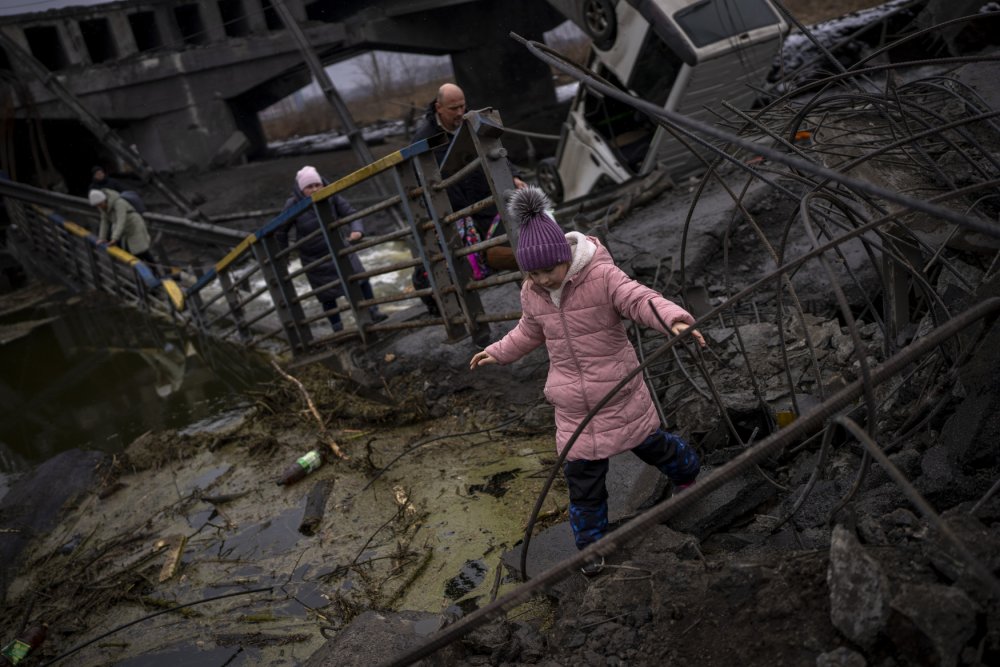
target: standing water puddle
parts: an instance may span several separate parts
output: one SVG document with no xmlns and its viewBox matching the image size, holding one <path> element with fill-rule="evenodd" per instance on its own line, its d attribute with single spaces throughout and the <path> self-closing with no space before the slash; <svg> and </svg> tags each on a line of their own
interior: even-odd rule
<svg viewBox="0 0 1000 667">
<path fill-rule="evenodd" d="M 531 474 L 543 468 L 552 448 L 550 438 L 476 437 L 464 432 L 482 429 L 452 415 L 415 423 L 359 423 L 357 435 L 342 442 L 357 462 L 366 455 L 377 465 L 394 462 L 373 484 L 370 471 L 342 462 L 329 463 L 296 485 L 277 487 L 273 479 L 288 462 L 315 445 L 315 428 L 294 403 L 277 411 L 246 409 L 246 392 L 273 378 L 270 369 L 231 347 L 188 338 L 180 331 L 152 324 L 141 315 L 88 296 L 89 302 L 56 300 L 0 319 L 53 320 L 36 326 L 32 334 L 0 346 L 4 387 L 19 400 L 3 406 L 3 472 L 20 471 L 65 450 L 80 447 L 118 453 L 135 440 L 129 456 L 149 449 L 161 463 L 121 475 L 121 485 L 112 495 L 88 498 L 38 544 L 38 555 L 64 573 L 90 560 L 93 548 L 106 555 L 86 574 L 123 582 L 142 569 L 148 587 L 135 588 L 135 598 L 109 601 L 108 609 L 91 609 L 92 636 L 174 605 L 195 603 L 184 612 L 158 615 L 116 631 L 112 639 L 78 653 L 82 664 L 159 665 L 243 665 L 300 664 L 347 621 L 365 608 L 438 612 L 453 607 L 468 611 L 483 603 L 497 577 L 501 553 L 518 541 L 541 481 Z M 321 480 L 334 482 L 321 524 L 313 536 L 299 532 L 309 491 Z M 432 447 L 408 450 L 413 443 L 433 434 L 450 434 Z M 437 618 L 418 627 L 419 634 L 435 632 L 441 622 Z M 173 556 L 178 567 L 163 574 Z M 186 450 L 187 442 L 205 443 Z"/>
<path fill-rule="evenodd" d="M 273 377 L 269 368 L 239 349 L 210 340 L 195 338 L 165 322 L 154 320 L 134 310 L 118 306 L 101 293 L 67 297 L 64 291 L 23 309 L 0 315 L 0 328 L 12 331 L 31 323 L 31 331 L 0 345 L 0 475 L 23 471 L 68 449 L 79 448 L 118 453 L 141 433 L 185 426 L 245 402 L 244 392 Z"/>
</svg>

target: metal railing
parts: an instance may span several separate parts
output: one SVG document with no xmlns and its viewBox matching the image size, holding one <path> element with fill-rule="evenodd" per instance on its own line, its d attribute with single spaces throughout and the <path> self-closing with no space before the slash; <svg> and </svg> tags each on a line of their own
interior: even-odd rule
<svg viewBox="0 0 1000 667">
<path fill-rule="evenodd" d="M 183 308 L 184 298 L 181 288 L 172 277 L 160 277 L 153 268 L 121 248 L 102 245 L 96 236 L 85 227 L 64 217 L 63 213 L 50 207 L 63 199 L 74 199 L 0 179 L 0 191 L 23 255 L 41 272 L 74 288 L 104 291 L 147 312 L 170 317 Z"/>
<path fill-rule="evenodd" d="M 383 157 L 295 203 L 250 235 L 214 225 L 151 213 L 143 214 L 152 229 L 182 240 L 205 239 L 232 248 L 203 274 L 182 280 L 181 273 L 161 270 L 159 275 L 148 265 L 118 248 L 102 246 L 88 228 L 97 218 L 85 200 L 1 180 L 0 190 L 19 238 L 24 240 L 33 261 L 59 274 L 72 288 L 104 290 L 149 311 L 175 318 L 212 336 L 296 356 L 314 354 L 334 344 L 359 338 L 366 345 L 382 332 L 443 325 L 450 340 L 487 332 L 489 322 L 518 319 L 520 312 L 486 313 L 478 293 L 484 289 L 520 279 L 520 272 L 500 272 L 476 281 L 466 256 L 509 242 L 506 234 L 472 246 L 465 246 L 455 222 L 503 200 L 503 193 L 513 188 L 513 178 L 500 139 L 503 129 L 496 111 L 469 112 L 457 138 L 449 148 L 445 164 L 452 176 L 443 180 L 435 153 L 449 140 L 443 135 L 424 140 Z M 352 193 L 378 175 L 395 184 L 395 193 L 348 216 L 337 219 L 329 203 L 336 194 L 353 201 Z M 407 284 L 415 266 L 427 272 L 427 287 L 366 298 L 361 289 L 362 280 L 405 271 Z M 462 210 L 453 212 L 445 188 L 476 170 L 482 170 L 493 194 Z M 359 218 L 389 214 L 406 222 L 403 228 L 347 244 L 340 230 Z M 434 300 L 439 316 L 373 322 L 369 308 L 385 304 L 422 304 L 421 298 Z M 351 255 L 387 244 L 407 246 L 411 256 L 352 272 Z M 321 221 L 318 230 L 289 244 L 285 238 L 287 228 L 309 211 Z M 304 286 L 303 274 L 323 263 L 333 265 L 337 278 L 327 284 Z M 305 242 L 314 245 L 320 235 L 327 254 L 299 267 L 293 260 Z M 337 307 L 317 312 L 310 302 L 330 290 L 342 294 Z M 323 319 L 350 312 L 354 322 L 331 334 Z M 506 229 L 516 229 L 499 206 Z"/>
</svg>

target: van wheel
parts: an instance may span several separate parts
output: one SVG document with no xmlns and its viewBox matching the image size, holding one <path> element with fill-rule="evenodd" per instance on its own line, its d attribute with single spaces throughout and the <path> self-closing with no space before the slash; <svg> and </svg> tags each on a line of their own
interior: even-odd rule
<svg viewBox="0 0 1000 667">
<path fill-rule="evenodd" d="M 616 33 L 617 22 L 614 5 L 611 0 L 586 0 L 581 9 L 582 21 L 585 32 L 591 37 L 596 47 L 605 50 L 613 46 Z"/>
<path fill-rule="evenodd" d="M 539 161 L 537 169 L 537 179 L 541 188 L 554 204 L 561 202 L 563 197 L 563 188 L 556 163 L 554 158 L 545 158 Z"/>
</svg>

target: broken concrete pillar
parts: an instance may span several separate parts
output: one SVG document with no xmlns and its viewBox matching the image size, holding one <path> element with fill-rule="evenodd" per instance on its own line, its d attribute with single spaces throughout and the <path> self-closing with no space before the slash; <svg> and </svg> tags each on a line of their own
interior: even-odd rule
<svg viewBox="0 0 1000 667">
<path fill-rule="evenodd" d="M 79 25 L 74 21 L 65 21 L 55 25 L 58 34 L 68 61 L 69 65 L 88 65 L 92 64 Z"/>
<path fill-rule="evenodd" d="M 830 562 L 827 574 L 827 583 L 830 590 L 831 623 L 851 641 L 861 646 L 870 646 L 884 627 L 889 615 L 890 594 L 888 580 L 880 566 L 865 550 L 851 529 L 837 525 L 831 535 Z"/>
<path fill-rule="evenodd" d="M 118 57 L 124 58 L 138 53 L 138 48 L 130 25 L 127 17 L 124 13 L 118 12 L 110 12 L 107 16 L 111 33 L 114 39 L 115 47 Z"/>
<path fill-rule="evenodd" d="M 211 167 L 215 168 L 229 166 L 239 163 L 250 147 L 250 143 L 246 136 L 243 132 L 236 131 L 223 143 L 211 161 Z"/>
</svg>

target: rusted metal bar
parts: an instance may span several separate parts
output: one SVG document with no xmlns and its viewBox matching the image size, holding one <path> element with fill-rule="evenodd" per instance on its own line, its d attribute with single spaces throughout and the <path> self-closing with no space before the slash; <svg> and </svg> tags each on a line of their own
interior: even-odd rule
<svg viewBox="0 0 1000 667">
<path fill-rule="evenodd" d="M 753 466 L 821 427 L 823 423 L 851 404 L 863 393 L 866 384 L 858 379 L 781 430 L 760 441 L 726 463 L 712 470 L 695 485 L 633 518 L 602 539 L 539 574 L 493 602 L 476 610 L 440 631 L 428 641 L 383 663 L 381 667 L 403 667 L 433 653 L 493 619 L 528 601 L 532 596 L 554 585 L 574 572 L 591 558 L 610 555 L 623 546 L 643 536 L 654 526 L 692 507 L 700 500 Z M 995 320 L 1000 310 L 1000 298 L 989 298 L 961 313 L 872 370 L 870 382 L 879 384 L 891 378 L 947 340 L 980 320 Z M 665 345 L 673 345 L 676 338 Z M 577 431 L 586 427 L 586 421 Z"/>
</svg>

